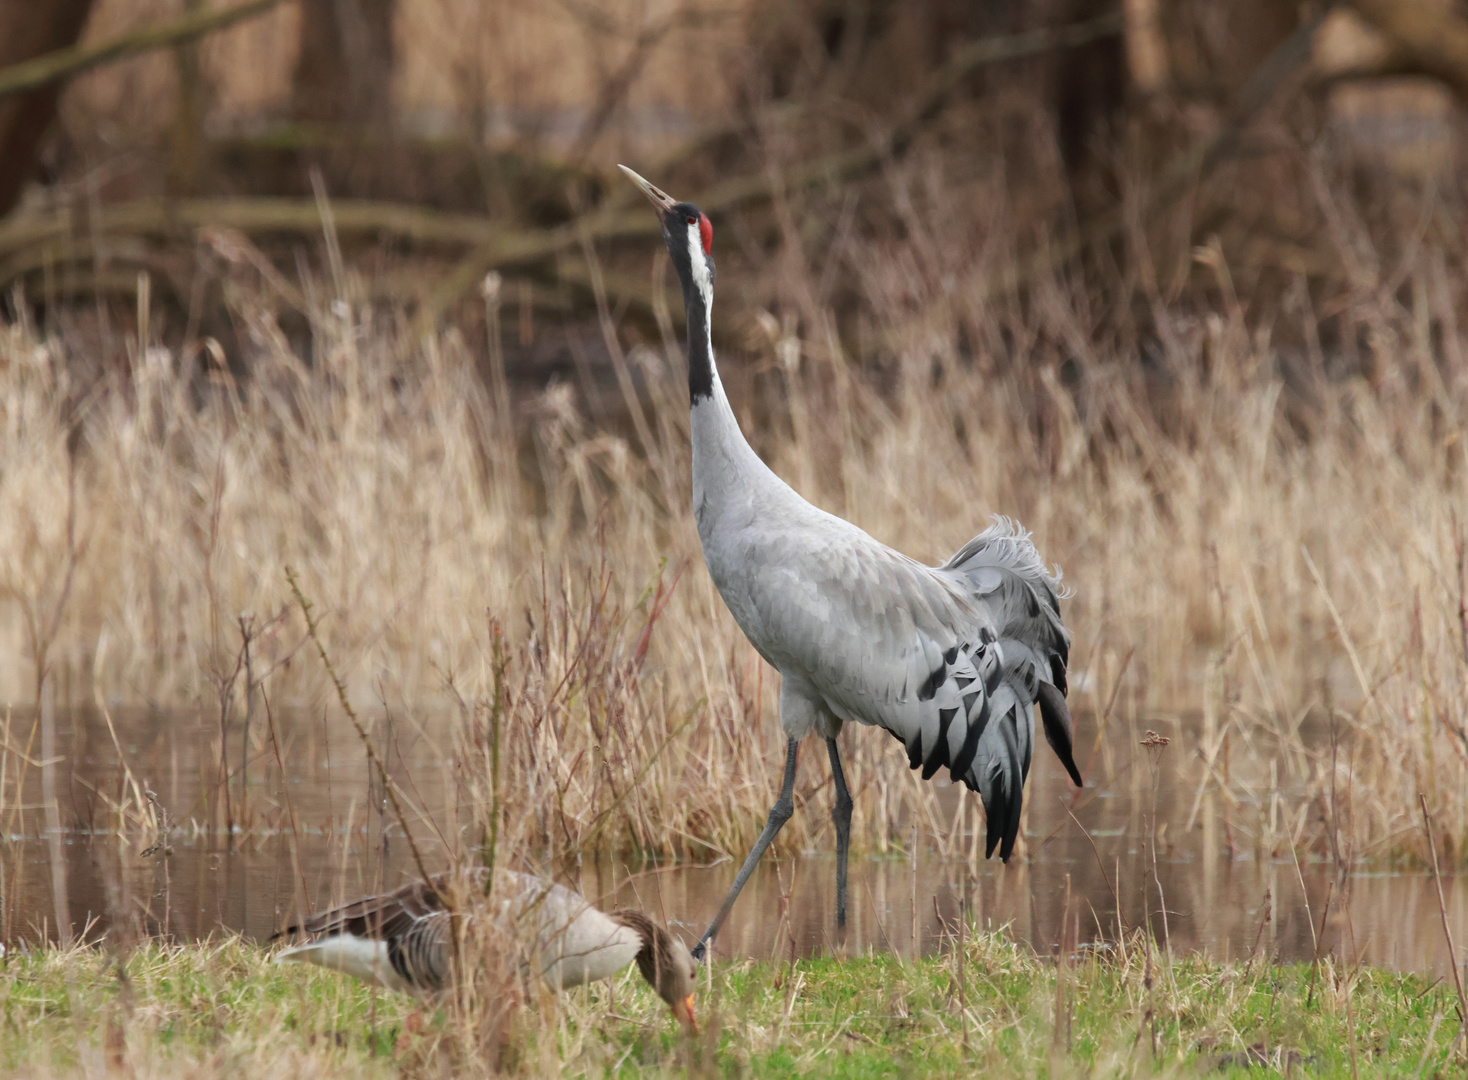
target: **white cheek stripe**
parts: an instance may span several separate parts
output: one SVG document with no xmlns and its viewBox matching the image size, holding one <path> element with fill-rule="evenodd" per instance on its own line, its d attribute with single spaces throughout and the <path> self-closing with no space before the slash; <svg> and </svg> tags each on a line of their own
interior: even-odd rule
<svg viewBox="0 0 1468 1080">
<path fill-rule="evenodd" d="M 712 296 L 712 283 L 702 246 L 701 232 L 697 222 L 689 226 L 687 231 L 691 268 L 695 285 L 701 294 L 706 310 L 711 312 Z"/>
<path fill-rule="evenodd" d="M 713 363 L 713 279 L 709 275 L 709 262 L 703 255 L 703 234 L 699 229 L 699 225 L 695 221 L 688 229 L 688 264 L 693 270 L 693 286 L 703 298 L 703 310 L 708 317 L 703 330 L 709 342 L 709 367 L 713 367 L 713 384 L 719 385 L 719 370 Z"/>
</svg>

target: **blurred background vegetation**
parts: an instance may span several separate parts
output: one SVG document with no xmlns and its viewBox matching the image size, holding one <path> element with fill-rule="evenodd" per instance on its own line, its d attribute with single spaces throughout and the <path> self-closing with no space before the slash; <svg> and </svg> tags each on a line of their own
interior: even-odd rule
<svg viewBox="0 0 1468 1080">
<path fill-rule="evenodd" d="M 535 344 L 538 321 L 564 328 L 595 314 L 584 262 L 558 257 L 577 248 L 576 230 L 545 234 L 578 219 L 596 236 L 648 231 L 648 222 L 608 216 L 628 203 L 610 168 L 622 160 L 721 215 L 720 255 L 760 264 L 794 227 L 810 242 L 904 234 L 903 210 L 884 194 L 896 163 L 920 162 L 974 221 L 1003 222 L 1017 257 L 987 288 L 1020 295 L 1035 277 L 1073 266 L 1110 316 L 1103 328 L 1145 343 L 1153 305 L 1220 286 L 1194 247 L 1214 243 L 1255 326 L 1280 305 L 1322 295 L 1355 274 L 1318 197 L 1322 169 L 1369 193 L 1373 232 L 1391 250 L 1458 231 L 1411 196 L 1430 189 L 1437 204 L 1456 196 L 1457 91 L 1468 86 L 1468 12 L 1448 0 L 1367 0 L 1351 5 L 1243 0 L 367 0 L 257 0 L 237 6 L 200 0 L 4 0 L 0 18 L 0 133 L 0 289 L 16 302 L 95 320 L 101 305 L 123 302 L 112 322 L 133 317 L 140 272 L 149 275 L 151 331 L 173 345 L 204 332 L 239 354 L 222 292 L 223 264 L 261 260 L 292 276 L 296 248 L 320 235 L 319 198 L 343 202 L 334 222 L 345 258 L 362 266 L 372 298 L 399 301 L 425 331 L 450 314 L 461 325 L 483 311 L 479 287 L 485 271 L 502 270 L 519 318 L 508 359 L 512 376 L 570 374 L 575 366 L 566 342 Z M 770 276 L 725 275 L 739 299 L 725 306 L 720 332 L 734 346 L 750 328 L 740 312 L 790 306 Z M 861 332 L 852 273 L 838 268 L 821 284 L 847 340 Z M 654 327 L 647 285 L 610 276 L 605 287 L 634 323 Z M 770 212 L 771 198 L 813 188 L 826 193 L 792 222 Z M 101 333 L 94 356 L 122 359 Z M 600 334 L 589 320 L 583 335 L 598 354 Z M 1323 319 L 1326 339 L 1353 332 Z M 218 229 L 249 236 L 243 247 Z"/>
</svg>

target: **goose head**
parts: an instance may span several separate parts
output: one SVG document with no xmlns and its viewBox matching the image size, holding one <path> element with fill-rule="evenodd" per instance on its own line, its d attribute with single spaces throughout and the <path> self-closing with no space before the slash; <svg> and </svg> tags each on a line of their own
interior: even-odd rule
<svg viewBox="0 0 1468 1080">
<path fill-rule="evenodd" d="M 625 909 L 611 913 L 612 917 L 639 934 L 644 944 L 635 959 L 643 977 L 669 1006 L 674 1016 L 690 1031 L 698 1033 L 693 1007 L 697 968 L 689 949 L 664 927 L 638 911 Z"/>
</svg>

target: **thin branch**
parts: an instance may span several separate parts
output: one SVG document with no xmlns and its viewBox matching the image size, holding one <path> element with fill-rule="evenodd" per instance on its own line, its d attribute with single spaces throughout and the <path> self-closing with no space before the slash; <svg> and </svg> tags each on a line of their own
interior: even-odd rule
<svg viewBox="0 0 1468 1080">
<path fill-rule="evenodd" d="M 624 61 L 604 82 L 595 105 L 578 135 L 567 160 L 582 163 L 610 120 L 644 70 L 655 49 L 668 33 L 681 25 L 703 21 L 710 13 L 682 4 L 660 20 L 646 24 L 634 33 L 632 47 Z M 604 26 L 594 27 L 601 36 L 616 32 Z M 560 0 L 561 4 L 571 10 L 571 0 Z M 595 11 L 604 23 L 608 21 L 601 12 Z"/>
<path fill-rule="evenodd" d="M 175 236 L 206 227 L 233 229 L 246 234 L 273 233 L 319 233 L 323 226 L 320 208 L 314 199 L 261 198 L 184 199 L 180 200 L 142 199 L 107 206 L 88 216 L 69 206 L 52 213 L 16 216 L 0 225 L 0 251 L 13 252 L 67 239 L 85 230 L 94 232 Z M 331 200 L 331 211 L 338 233 L 389 234 L 424 244 L 461 245 L 497 242 L 506 231 L 482 215 L 442 213 L 407 204 L 351 200 Z M 227 235 L 208 238 L 227 243 Z M 636 231 L 651 232 L 655 225 Z"/>
<path fill-rule="evenodd" d="M 312 606 L 305 596 L 292 569 L 288 566 L 285 572 L 289 584 L 307 623 L 308 635 L 316 647 L 322 663 L 336 690 L 339 702 L 359 736 L 370 762 L 377 772 L 407 841 L 422 881 L 428 881 L 429 875 L 406 819 L 397 795 L 397 786 L 392 780 L 348 698 L 344 683 L 336 671 L 320 639 L 317 624 L 312 613 Z"/>
<path fill-rule="evenodd" d="M 282 790 L 290 827 L 290 851 L 293 867 L 297 874 L 302 891 L 301 902 L 309 904 L 309 893 L 305 876 L 299 857 L 299 822 L 290 795 L 290 783 L 283 783 Z M 289 775 L 284 765 L 273 715 L 266 688 L 262 684 L 261 689 L 274 756 L 283 780 Z"/>
<path fill-rule="evenodd" d="M 221 10 L 199 10 L 172 21 L 128 33 L 97 44 L 75 46 L 51 52 L 24 62 L 0 69 L 0 98 L 37 89 L 58 81 L 68 79 L 98 66 L 144 53 L 185 43 L 264 13 L 274 7 L 281 0 L 252 0 L 234 7 Z"/>
<path fill-rule="evenodd" d="M 68 456 L 68 497 L 66 526 L 67 546 L 67 561 L 62 584 L 49 620 L 36 644 L 37 684 L 38 703 L 41 685 L 46 677 L 46 662 L 50 647 L 54 641 L 71 594 L 76 568 L 82 553 L 76 539 L 76 462 L 75 453 Z"/>
<path fill-rule="evenodd" d="M 1116 915 L 1118 923 L 1119 934 L 1125 934 L 1130 931 L 1124 920 L 1118 894 L 1106 872 L 1097 848 L 1091 835 L 1062 799 L 1060 803 L 1090 845 L 1105 883 L 1114 900 Z"/>
<path fill-rule="evenodd" d="M 1424 794 L 1419 791 L 1419 799 L 1426 835 L 1431 853 L 1434 884 L 1436 888 L 1442 926 L 1459 1001 L 1460 1013 L 1465 1023 L 1468 1023 L 1468 994 L 1466 994 L 1455 946 L 1448 921 L 1435 843 L 1432 832 L 1431 823 Z"/>
</svg>

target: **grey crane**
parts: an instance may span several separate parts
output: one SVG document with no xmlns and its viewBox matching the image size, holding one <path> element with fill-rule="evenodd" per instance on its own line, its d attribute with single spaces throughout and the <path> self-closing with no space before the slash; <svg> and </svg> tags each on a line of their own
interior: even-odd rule
<svg viewBox="0 0 1468 1080">
<path fill-rule="evenodd" d="M 1078 787 L 1083 783 L 1073 759 L 1071 718 L 1065 700 L 1069 634 L 1059 616 L 1058 574 L 1049 573 L 1026 531 L 1002 517 L 939 567 L 928 567 L 882 544 L 854 525 L 809 504 L 765 465 L 745 440 L 722 386 L 712 350 L 710 316 L 715 278 L 711 222 L 694 204 L 676 201 L 625 166 L 619 166 L 653 203 L 682 289 L 687 321 L 694 513 L 709 573 L 735 620 L 758 653 L 781 674 L 780 721 L 788 740 L 781 790 L 763 829 L 715 917 L 692 953 L 700 961 L 763 853 L 791 815 L 799 741 L 813 735 L 824 739 L 834 779 L 838 925 L 845 925 L 851 800 L 835 739 L 846 721 L 882 727 L 905 745 L 910 765 L 928 780 L 941 766 L 981 796 L 986 816 L 986 854 L 1008 861 L 1014 848 L 1034 739 L 1033 706 L 1038 703 L 1047 740 Z"/>
</svg>

